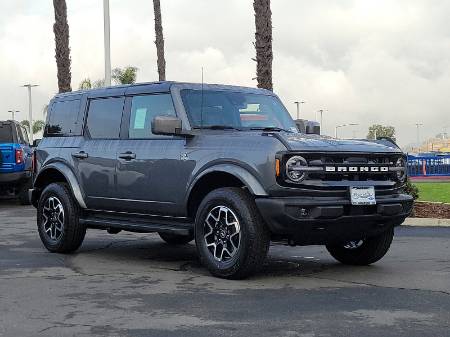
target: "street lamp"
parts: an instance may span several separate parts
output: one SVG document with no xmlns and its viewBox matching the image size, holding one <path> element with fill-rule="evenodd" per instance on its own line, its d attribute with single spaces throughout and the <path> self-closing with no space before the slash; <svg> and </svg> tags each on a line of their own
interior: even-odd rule
<svg viewBox="0 0 450 337">
<path fill-rule="evenodd" d="M 421 123 L 416 123 L 415 126 L 416 124 L 417 131 L 416 136 L 417 146 L 419 149 L 420 145 L 420 141 L 419 132 L 420 126 L 424 125 Z"/>
<path fill-rule="evenodd" d="M 33 142 L 33 138 L 32 125 L 33 125 L 32 118 L 32 100 L 31 89 L 32 87 L 36 87 L 39 85 L 33 84 L 26 84 L 21 87 L 26 87 L 28 90 L 29 109 L 29 136 L 31 144 Z"/>
<path fill-rule="evenodd" d="M 323 114 L 324 110 L 322 109 L 318 110 L 318 111 L 320 114 L 320 129 L 323 130 Z M 317 120 L 317 117 L 316 118 Z"/>
<path fill-rule="evenodd" d="M 297 110 L 297 119 L 300 119 L 300 104 L 303 104 L 307 102 L 303 101 L 295 101 L 294 104 L 296 104 Z"/>
<path fill-rule="evenodd" d="M 338 138 L 337 135 L 338 128 L 340 128 L 348 126 L 356 126 L 360 124 L 354 123 L 351 123 L 347 124 L 337 125 L 335 128 L 335 138 Z"/>
<path fill-rule="evenodd" d="M 105 63 L 105 86 L 111 86 L 111 67 L 110 44 L 110 17 L 109 4 L 109 0 L 103 0 L 104 23 L 104 41 Z"/>
<path fill-rule="evenodd" d="M 9 110 L 8 112 L 12 114 L 12 120 L 15 120 L 15 114 L 21 112 L 17 110 Z"/>
</svg>

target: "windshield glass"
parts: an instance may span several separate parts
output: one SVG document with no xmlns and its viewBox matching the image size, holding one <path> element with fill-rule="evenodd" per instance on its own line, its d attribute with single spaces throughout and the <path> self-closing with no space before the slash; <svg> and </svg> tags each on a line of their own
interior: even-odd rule
<svg viewBox="0 0 450 337">
<path fill-rule="evenodd" d="M 239 129 L 261 129 L 270 128 L 283 129 L 289 131 L 298 132 L 294 122 L 286 109 L 277 97 L 266 95 L 239 92 L 204 90 L 205 91 L 198 90 L 186 89 L 181 91 L 181 96 L 192 127 L 195 128 L 218 126 L 229 127 Z"/>
</svg>

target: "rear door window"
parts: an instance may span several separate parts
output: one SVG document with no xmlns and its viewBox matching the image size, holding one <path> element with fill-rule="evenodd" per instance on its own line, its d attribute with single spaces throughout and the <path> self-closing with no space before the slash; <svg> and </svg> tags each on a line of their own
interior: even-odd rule
<svg viewBox="0 0 450 337">
<path fill-rule="evenodd" d="M 120 135 L 120 131 L 122 116 L 124 105 L 124 97 L 112 97 L 110 98 L 94 99 L 90 101 L 89 105 L 87 121 L 87 131 L 92 139 L 118 139 Z"/>
<path fill-rule="evenodd" d="M 48 123 L 46 126 L 45 132 L 46 136 L 72 136 L 81 135 L 81 129 L 79 120 L 80 106 L 80 102 L 79 98 L 74 100 L 62 101 L 57 101 L 53 103 L 50 113 Z"/>
<path fill-rule="evenodd" d="M 0 143 L 12 143 L 13 141 L 12 129 L 11 124 L 7 123 L 0 123 Z"/>
</svg>

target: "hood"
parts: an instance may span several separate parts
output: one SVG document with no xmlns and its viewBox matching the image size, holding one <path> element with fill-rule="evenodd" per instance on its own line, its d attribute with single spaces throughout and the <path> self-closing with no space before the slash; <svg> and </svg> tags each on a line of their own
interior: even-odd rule
<svg viewBox="0 0 450 337">
<path fill-rule="evenodd" d="M 402 151 L 394 144 L 386 140 L 369 141 L 365 140 L 346 140 L 327 138 L 322 136 L 290 133 L 278 133 L 278 137 L 283 144 L 291 151 L 338 152 L 359 152 L 382 153 L 401 153 Z"/>
</svg>

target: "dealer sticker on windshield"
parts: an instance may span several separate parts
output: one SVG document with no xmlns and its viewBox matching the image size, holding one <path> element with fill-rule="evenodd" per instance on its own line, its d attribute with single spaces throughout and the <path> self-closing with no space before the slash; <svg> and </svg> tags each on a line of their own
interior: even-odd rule
<svg viewBox="0 0 450 337">
<path fill-rule="evenodd" d="M 371 187 L 351 187 L 350 190 L 351 204 L 354 205 L 372 205 L 376 204 L 375 191 L 373 186 L 369 186 Z"/>
</svg>

